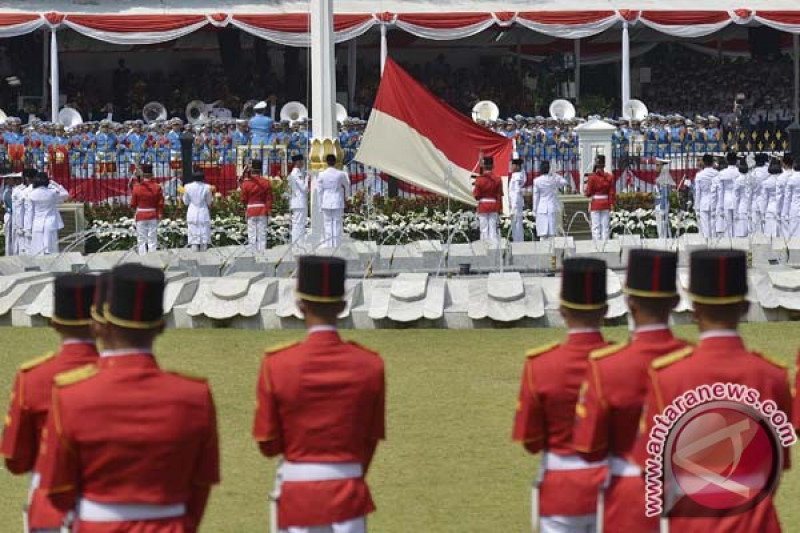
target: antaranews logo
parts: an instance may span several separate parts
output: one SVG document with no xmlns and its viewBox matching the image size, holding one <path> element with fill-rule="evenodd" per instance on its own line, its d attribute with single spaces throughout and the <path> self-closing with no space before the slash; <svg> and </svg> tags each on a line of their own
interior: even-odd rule
<svg viewBox="0 0 800 533">
<path fill-rule="evenodd" d="M 794 444 L 798 440 L 788 416 L 771 400 L 761 400 L 760 392 L 744 385 L 732 383 L 717 383 L 712 385 L 702 385 L 679 396 L 659 414 L 655 416 L 647 444 L 648 458 L 645 465 L 646 501 L 646 515 L 650 517 L 662 515 L 681 516 L 714 516 L 739 514 L 751 508 L 774 491 L 781 473 L 785 448 Z"/>
</svg>

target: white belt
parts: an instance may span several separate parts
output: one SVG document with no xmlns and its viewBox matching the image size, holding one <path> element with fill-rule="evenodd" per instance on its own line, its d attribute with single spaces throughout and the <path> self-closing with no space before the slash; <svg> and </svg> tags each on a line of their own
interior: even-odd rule
<svg viewBox="0 0 800 533">
<path fill-rule="evenodd" d="M 158 210 L 155 208 L 137 208 L 137 212 L 155 212 Z"/>
<path fill-rule="evenodd" d="M 280 469 L 280 474 L 284 482 L 305 482 L 320 481 L 343 480 L 363 477 L 363 471 L 362 466 L 358 463 L 298 463 L 284 462 Z"/>
<path fill-rule="evenodd" d="M 78 504 L 78 515 L 80 520 L 88 522 L 117 522 L 130 521 L 153 520 L 180 517 L 186 515 L 186 505 L 182 503 L 166 505 L 148 504 L 127 504 L 98 502 L 81 498 Z"/>
<path fill-rule="evenodd" d="M 607 195 L 593 195 L 593 197 L 591 198 L 598 200 L 606 200 L 610 197 Z"/>
<path fill-rule="evenodd" d="M 589 462 L 577 455 L 561 455 L 550 452 L 544 454 L 543 460 L 546 470 L 559 471 L 564 471 L 600 468 L 607 466 L 607 462 L 604 460 L 593 462 Z"/>
<path fill-rule="evenodd" d="M 611 456 L 609 462 L 611 474 L 618 477 L 640 477 L 642 474 L 640 467 L 630 462 L 623 458 L 615 456 Z"/>
<path fill-rule="evenodd" d="M 488 198 L 483 198 L 479 200 L 479 203 L 496 203 L 497 201 L 496 199 Z"/>
<path fill-rule="evenodd" d="M 248 208 L 255 207 L 266 207 L 266 204 L 262 203 L 255 203 L 251 204 L 248 204 L 247 206 Z"/>
</svg>

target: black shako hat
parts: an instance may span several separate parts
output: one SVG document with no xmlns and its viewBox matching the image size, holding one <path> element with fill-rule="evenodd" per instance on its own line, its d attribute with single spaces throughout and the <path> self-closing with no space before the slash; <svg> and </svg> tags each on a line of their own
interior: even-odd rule
<svg viewBox="0 0 800 533">
<path fill-rule="evenodd" d="M 91 307 L 95 286 L 95 280 L 96 276 L 83 274 L 67 274 L 56 277 L 54 285 L 54 309 L 51 321 L 56 324 L 64 326 L 87 326 L 91 324 Z"/>
<path fill-rule="evenodd" d="M 304 156 L 301 154 L 296 154 L 291 157 L 291 161 L 294 163 L 295 162 L 304 161 Z"/>
<path fill-rule="evenodd" d="M 124 328 L 137 329 L 153 329 L 163 325 L 163 299 L 165 284 L 165 276 L 161 270 L 136 264 L 126 264 L 113 269 L 110 274 L 107 290 L 107 300 L 104 306 L 104 317 L 108 323 Z"/>
<path fill-rule="evenodd" d="M 257 174 L 261 174 L 263 170 L 263 164 L 262 160 L 258 159 L 253 159 L 255 160 L 252 160 L 250 165 L 251 171 Z"/>
<path fill-rule="evenodd" d="M 628 259 L 627 276 L 624 291 L 631 296 L 647 298 L 668 298 L 677 296 L 676 275 L 678 260 L 678 253 L 657 250 L 635 249 L 630 251 Z"/>
<path fill-rule="evenodd" d="M 605 166 L 606 162 L 606 156 L 603 154 L 597 154 L 595 158 L 595 165 L 598 166 Z"/>
<path fill-rule="evenodd" d="M 494 163 L 494 158 L 489 156 L 488 157 L 484 157 L 482 161 L 482 165 L 484 168 L 488 170 L 493 169 Z"/>
<path fill-rule="evenodd" d="M 342 258 L 315 256 L 300 256 L 298 263 L 297 286 L 296 294 L 297 299 L 320 303 L 332 303 L 344 301 L 345 287 L 346 263 Z"/>
<path fill-rule="evenodd" d="M 562 278 L 560 304 L 564 307 L 577 310 L 595 310 L 603 308 L 607 303 L 606 280 L 606 264 L 603 260 L 586 258 L 572 258 L 564 260 L 562 274 Z"/>
<path fill-rule="evenodd" d="M 733 250 L 700 250 L 692 253 L 690 257 L 690 279 L 689 296 L 693 302 L 710 305 L 725 305 L 744 301 L 748 292 L 747 279 L 747 259 L 745 251 Z"/>
<path fill-rule="evenodd" d="M 91 306 L 91 316 L 94 321 L 103 324 L 107 322 L 103 313 L 104 308 L 107 301 L 108 290 L 108 286 L 110 278 L 110 273 L 104 272 L 96 277 L 93 298 L 93 302 Z"/>
<path fill-rule="evenodd" d="M 153 165 L 149 163 L 143 163 L 140 167 L 141 172 L 143 176 L 145 176 L 152 177 L 153 173 Z"/>
</svg>

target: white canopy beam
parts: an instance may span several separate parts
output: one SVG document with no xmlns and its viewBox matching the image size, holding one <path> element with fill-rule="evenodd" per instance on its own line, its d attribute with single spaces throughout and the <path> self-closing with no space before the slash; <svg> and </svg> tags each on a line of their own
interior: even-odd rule
<svg viewBox="0 0 800 533">
<path fill-rule="evenodd" d="M 623 21 L 622 38 L 622 56 L 621 60 L 622 64 L 621 87 L 621 95 L 622 115 L 624 115 L 630 100 L 630 51 L 629 28 L 628 21 Z"/>
</svg>

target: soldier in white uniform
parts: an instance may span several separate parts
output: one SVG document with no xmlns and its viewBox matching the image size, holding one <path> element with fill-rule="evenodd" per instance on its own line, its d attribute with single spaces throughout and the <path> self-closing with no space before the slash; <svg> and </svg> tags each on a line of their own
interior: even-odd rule
<svg viewBox="0 0 800 533">
<path fill-rule="evenodd" d="M 560 188 L 567 187 L 567 182 L 562 176 L 552 173 L 550 162 L 545 160 L 541 164 L 541 175 L 534 180 L 533 187 L 533 196 L 534 212 L 536 216 L 536 222 L 537 234 L 540 239 L 545 239 L 553 237 L 557 234 L 558 226 L 558 218 L 561 206 L 559 196 Z"/>
<path fill-rule="evenodd" d="M 738 175 L 734 183 L 735 210 L 734 215 L 734 237 L 739 238 L 746 238 L 749 234 L 749 210 L 750 202 L 749 193 L 750 183 L 749 170 L 746 159 L 742 158 L 739 162 L 737 168 Z"/>
<path fill-rule="evenodd" d="M 760 204 L 763 208 L 764 220 L 764 234 L 769 237 L 779 237 L 779 216 L 777 192 L 777 181 L 783 170 L 780 161 L 774 157 L 770 162 L 768 168 L 768 177 L 762 182 L 761 189 L 761 200 Z"/>
<path fill-rule="evenodd" d="M 5 210 L 3 221 L 5 242 L 5 256 L 16 255 L 16 229 L 14 223 L 14 205 L 13 196 L 14 190 L 18 185 L 21 178 L 20 174 L 9 174 L 3 178 L 2 200 Z"/>
<path fill-rule="evenodd" d="M 28 255 L 30 236 L 30 227 L 25 228 L 26 218 L 25 214 L 26 206 L 26 198 L 30 191 L 30 183 L 37 173 L 35 169 L 26 168 L 22 172 L 23 182 L 15 187 L 12 192 L 13 223 L 15 230 L 16 238 L 14 241 L 15 251 L 15 255 Z"/>
<path fill-rule="evenodd" d="M 523 225 L 524 217 L 524 191 L 526 180 L 525 175 L 522 171 L 523 163 L 522 159 L 514 159 L 512 162 L 512 173 L 509 182 L 509 203 L 512 219 L 512 238 L 514 242 L 524 242 L 524 229 Z"/>
<path fill-rule="evenodd" d="M 782 172 L 777 179 L 777 184 L 776 188 L 779 228 L 779 235 L 785 238 L 789 236 L 790 232 L 789 227 L 789 216 L 788 209 L 790 202 L 786 200 L 786 188 L 789 180 L 793 173 L 792 167 L 793 163 L 793 159 L 791 155 L 787 153 L 783 155 L 782 164 Z"/>
<path fill-rule="evenodd" d="M 763 202 L 761 187 L 763 182 L 768 176 L 768 164 L 769 160 L 767 154 L 759 153 L 755 157 L 756 168 L 751 172 L 750 189 L 750 230 L 753 235 L 764 235 L 764 210 L 766 206 Z"/>
<path fill-rule="evenodd" d="M 309 179 L 304 167 L 304 160 L 303 156 L 298 154 L 292 157 L 293 168 L 289 176 L 290 195 L 290 207 L 292 215 L 292 222 L 291 243 L 294 245 L 299 244 L 303 244 L 306 234 L 306 230 L 308 210 L 308 197 Z"/>
<path fill-rule="evenodd" d="M 65 227 L 58 211 L 58 205 L 68 198 L 69 194 L 61 185 L 50 181 L 46 173 L 39 173 L 34 180 L 33 188 L 26 198 L 25 216 L 26 220 L 25 226 L 31 228 L 31 234 L 30 255 L 46 255 L 58 253 L 58 231 Z"/>
<path fill-rule="evenodd" d="M 211 230 L 210 217 L 210 208 L 213 203 L 213 192 L 210 186 L 204 182 L 205 178 L 203 172 L 195 172 L 192 182 L 186 185 L 182 197 L 182 201 L 187 207 L 188 243 L 193 251 L 205 251 L 210 243 Z"/>
<path fill-rule="evenodd" d="M 344 172 L 335 168 L 337 156 L 330 154 L 326 156 L 327 169 L 319 173 L 317 178 L 320 197 L 320 206 L 322 211 L 324 227 L 324 236 L 323 245 L 332 248 L 336 248 L 340 245 L 343 231 L 343 217 L 346 197 L 349 197 L 351 184 L 348 175 Z"/>
<path fill-rule="evenodd" d="M 737 204 L 735 192 L 735 182 L 739 175 L 737 166 L 738 158 L 735 153 L 728 153 L 725 159 L 725 168 L 721 170 L 716 177 L 716 193 L 715 197 L 716 201 L 717 235 L 724 237 L 733 237 L 734 233 L 734 221 Z"/>
<path fill-rule="evenodd" d="M 711 215 L 713 211 L 713 181 L 719 172 L 714 168 L 714 162 L 713 157 L 709 154 L 705 154 L 702 159 L 702 169 L 696 174 L 694 185 L 694 208 L 696 212 L 699 232 L 704 238 L 708 239 L 712 237 L 712 222 Z"/>
<path fill-rule="evenodd" d="M 670 207 L 670 193 L 674 183 L 669 167 L 670 161 L 666 159 L 656 158 L 656 170 L 658 174 L 655 185 L 655 215 L 656 219 L 657 235 L 659 239 L 667 239 L 671 237 L 671 230 L 669 217 Z"/>
<path fill-rule="evenodd" d="M 785 210 L 788 214 L 790 234 L 788 238 L 796 238 L 800 237 L 800 157 L 794 160 L 793 167 L 794 171 L 792 175 L 787 181 L 787 183 L 784 202 L 788 202 L 788 206 Z"/>
</svg>

